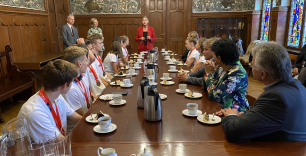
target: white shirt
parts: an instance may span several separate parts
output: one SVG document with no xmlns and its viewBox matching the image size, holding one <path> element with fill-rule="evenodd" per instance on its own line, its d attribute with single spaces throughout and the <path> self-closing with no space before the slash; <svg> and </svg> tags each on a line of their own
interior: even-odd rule
<svg viewBox="0 0 306 156">
<path fill-rule="evenodd" d="M 128 58 L 128 52 L 126 48 L 122 47 L 122 50 L 123 54 L 126 58 L 127 60 Z"/>
<path fill-rule="evenodd" d="M 97 72 L 98 70 L 97 71 L 97 66 L 92 64 L 91 66 L 93 67 L 94 71 L 96 71 L 97 77 L 98 75 L 98 79 L 100 82 L 100 86 L 97 86 L 97 84 L 94 74 L 91 72 L 89 67 L 87 67 L 87 70 L 85 75 L 84 73 L 85 77 L 87 77 L 89 80 L 89 85 L 92 93 L 96 95 L 97 96 L 99 96 L 103 91 L 106 87 L 105 86 L 102 82 L 99 76 L 99 73 Z"/>
<path fill-rule="evenodd" d="M 199 56 L 201 55 L 198 56 L 196 61 L 200 63 L 202 63 L 206 62 L 205 57 L 203 56 Z"/>
<path fill-rule="evenodd" d="M 114 74 L 113 64 L 112 64 L 113 62 L 118 63 L 118 56 L 117 56 L 114 54 L 109 53 L 105 58 L 103 62 L 103 64 L 105 68 L 105 72 L 107 72 L 109 74 L 113 76 Z"/>
<path fill-rule="evenodd" d="M 190 50 L 187 56 L 187 65 L 189 63 L 189 61 L 191 58 L 195 58 L 193 65 L 196 61 L 197 56 L 199 55 L 199 52 L 195 49 L 193 51 Z M 190 55 L 189 55 L 190 54 Z M 189 56 L 189 57 L 188 57 Z"/>
<path fill-rule="evenodd" d="M 78 84 L 78 82 L 74 80 L 70 89 L 65 96 L 64 94 L 63 96 L 71 108 L 75 111 L 80 110 L 78 109 L 83 108 L 84 113 L 86 113 L 88 111 L 86 98 L 83 92 L 81 91 L 84 91 L 82 87 Z M 89 103 L 91 106 L 92 102 L 89 88 L 89 84 L 85 74 L 80 82 L 80 83 L 82 86 L 82 81 L 84 85 L 86 90 L 88 101 L 89 99 Z M 76 124 L 73 122 L 69 120 L 68 119 L 67 130 L 68 132 L 72 131 Z"/>
<path fill-rule="evenodd" d="M 37 143 L 38 143 L 40 138 L 44 135 L 52 135 L 56 134 L 57 136 L 61 133 L 57 127 L 53 117 L 50 110 L 42 98 L 37 93 L 30 97 L 27 101 L 27 102 L 23 104 L 17 117 L 20 118 L 25 118 L 27 121 L 27 125 L 30 137 Z M 72 115 L 74 111 L 71 108 L 67 103 L 64 98 L 60 95 L 55 101 L 57 105 L 63 129 L 67 132 L 67 116 L 68 116 Z M 52 105 L 56 113 L 56 108 L 54 102 Z"/>
</svg>

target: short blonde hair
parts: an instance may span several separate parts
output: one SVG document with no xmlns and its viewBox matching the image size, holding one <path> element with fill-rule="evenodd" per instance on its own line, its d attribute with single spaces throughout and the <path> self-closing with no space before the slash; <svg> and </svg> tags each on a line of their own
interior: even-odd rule
<svg viewBox="0 0 306 156">
<path fill-rule="evenodd" d="M 124 35 L 122 37 L 121 35 L 122 41 L 122 43 L 124 43 L 129 39 L 128 36 Z"/>
<path fill-rule="evenodd" d="M 199 36 L 197 32 L 195 31 L 191 31 L 188 33 L 188 37 L 193 38 L 195 38 L 197 41 L 199 38 Z"/>
<path fill-rule="evenodd" d="M 87 35 L 87 39 L 92 43 L 95 43 L 96 45 L 96 41 L 99 39 L 102 40 L 103 38 L 103 36 L 101 34 L 95 33 L 93 34 L 92 34 L 88 36 Z"/>
<path fill-rule="evenodd" d="M 98 20 L 96 18 L 91 18 L 90 23 L 92 28 L 93 26 L 94 28 L 94 24 L 95 20 Z"/>
<path fill-rule="evenodd" d="M 197 39 L 196 38 L 188 37 L 187 36 L 186 41 L 187 41 L 194 44 L 194 47 L 196 45 L 197 41 Z"/>
<path fill-rule="evenodd" d="M 204 49 L 206 47 L 212 48 L 211 47 L 211 45 L 215 42 L 221 39 L 222 38 L 215 37 L 214 37 L 207 39 L 203 44 Z"/>
<path fill-rule="evenodd" d="M 78 62 L 76 61 L 81 61 L 83 55 L 84 57 L 87 53 L 87 50 L 84 48 L 83 48 L 76 46 L 71 46 L 67 48 L 64 51 L 63 60 L 65 60 L 71 63 L 75 64 Z"/>
</svg>

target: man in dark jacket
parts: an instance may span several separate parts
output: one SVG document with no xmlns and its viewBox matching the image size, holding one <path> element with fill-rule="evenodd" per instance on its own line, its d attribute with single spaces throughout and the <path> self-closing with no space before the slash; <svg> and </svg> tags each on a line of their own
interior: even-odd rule
<svg viewBox="0 0 306 156">
<path fill-rule="evenodd" d="M 252 50 L 253 58 L 252 64 L 253 66 L 252 70 L 254 79 L 261 81 L 265 84 L 264 91 L 255 102 L 253 107 L 248 111 L 245 114 L 239 113 L 234 109 L 224 109 L 215 113 L 220 116 L 225 115 L 222 119 L 222 124 L 227 140 L 231 142 L 238 143 L 249 141 L 306 141 L 306 122 L 303 121 L 306 119 L 306 90 L 300 81 L 295 81 L 290 74 L 291 70 L 291 62 L 287 50 L 279 44 L 274 42 L 268 42 L 260 44 Z"/>
<path fill-rule="evenodd" d="M 306 61 L 306 45 L 304 45 L 301 51 L 296 60 L 294 67 L 292 71 L 292 76 L 296 77 L 294 78 L 297 79 L 298 79 L 298 76 L 303 68 L 305 67 Z"/>
</svg>

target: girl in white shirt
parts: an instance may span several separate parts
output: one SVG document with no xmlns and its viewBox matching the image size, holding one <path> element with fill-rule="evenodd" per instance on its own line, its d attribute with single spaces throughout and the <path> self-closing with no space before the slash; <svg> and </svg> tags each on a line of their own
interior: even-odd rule
<svg viewBox="0 0 306 156">
<path fill-rule="evenodd" d="M 206 61 L 204 56 L 203 54 L 204 48 L 203 43 L 208 39 L 204 38 L 200 38 L 197 42 L 196 46 L 196 50 L 198 50 L 200 54 L 198 56 L 196 60 L 196 62 L 194 66 L 190 71 L 191 72 L 195 71 L 201 68 L 202 67 L 204 67 L 204 62 Z"/>
<path fill-rule="evenodd" d="M 116 41 L 115 40 L 112 44 L 112 45 L 109 52 L 108 53 L 103 62 L 103 64 L 105 68 L 105 72 L 106 72 L 113 76 L 115 74 L 119 72 L 119 66 L 118 61 L 119 63 L 119 58 L 121 58 L 123 57 L 122 48 L 120 42 Z"/>
<path fill-rule="evenodd" d="M 122 44 L 123 42 L 122 46 L 122 50 L 124 57 L 125 55 L 126 60 L 128 60 L 129 59 L 128 52 L 126 48 L 127 45 L 129 45 L 129 38 L 125 35 L 123 36 L 122 37 Z"/>
<path fill-rule="evenodd" d="M 197 39 L 195 38 L 188 37 L 185 42 L 185 46 L 189 51 L 189 53 L 188 53 L 186 62 L 185 62 L 188 69 L 192 69 L 192 68 L 196 61 L 196 59 L 199 54 L 198 50 L 197 52 L 195 45 L 196 47 Z"/>
</svg>

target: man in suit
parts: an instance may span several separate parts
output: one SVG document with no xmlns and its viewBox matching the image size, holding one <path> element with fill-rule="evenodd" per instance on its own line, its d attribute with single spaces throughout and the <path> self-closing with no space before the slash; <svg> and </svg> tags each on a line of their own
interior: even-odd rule
<svg viewBox="0 0 306 156">
<path fill-rule="evenodd" d="M 306 45 L 304 45 L 300 53 L 297 58 L 295 63 L 294 68 L 292 71 L 292 76 L 294 76 L 294 79 L 298 79 L 299 75 L 300 74 L 302 69 L 306 66 Z"/>
<path fill-rule="evenodd" d="M 215 114 L 220 116 L 225 115 L 222 119 L 222 124 L 227 140 L 231 142 L 238 143 L 249 141 L 306 141 L 306 122 L 303 120 L 306 119 L 306 90 L 300 81 L 295 81 L 291 75 L 291 62 L 287 50 L 279 44 L 274 42 L 267 42 L 260 44 L 252 50 L 253 59 L 252 62 L 253 66 L 252 71 L 254 79 L 261 81 L 265 84 L 264 91 L 258 98 L 251 109 L 244 114 L 238 112 L 234 109 L 223 109 Z"/>
<path fill-rule="evenodd" d="M 63 49 L 65 50 L 67 47 L 76 45 L 79 38 L 78 32 L 77 28 L 73 26 L 75 19 L 73 14 L 69 14 L 67 17 L 67 24 L 65 24 L 65 25 L 61 27 L 61 32 L 63 43 Z"/>
</svg>

